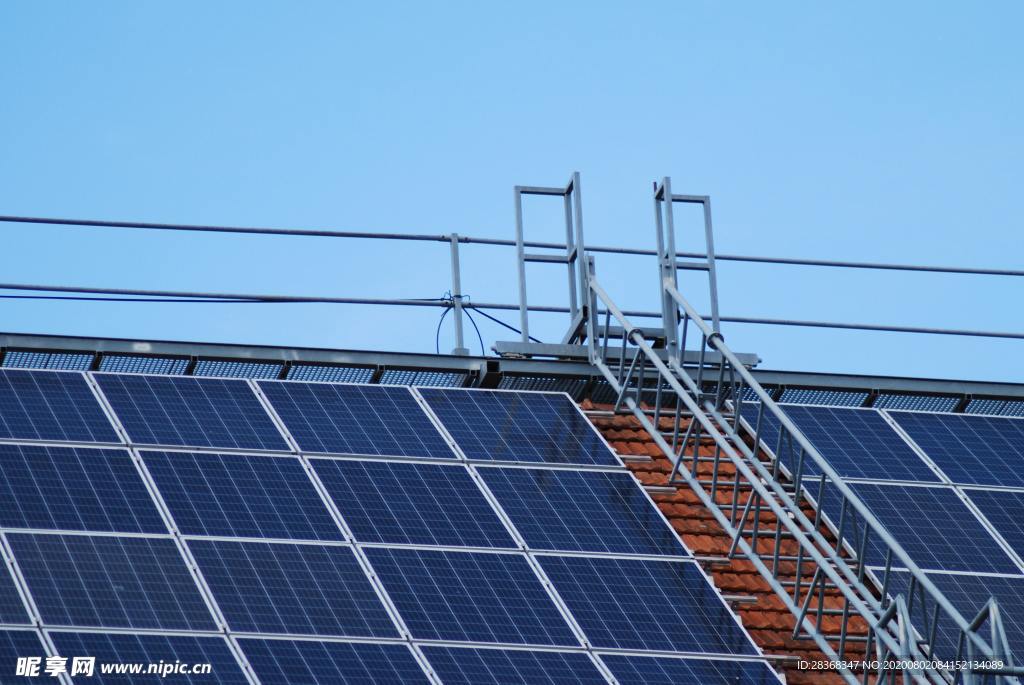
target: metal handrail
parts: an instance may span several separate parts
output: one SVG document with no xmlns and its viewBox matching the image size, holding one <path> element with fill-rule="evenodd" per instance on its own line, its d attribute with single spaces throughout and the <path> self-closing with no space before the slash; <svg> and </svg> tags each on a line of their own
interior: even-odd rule
<svg viewBox="0 0 1024 685">
<path fill-rule="evenodd" d="M 589 323 L 590 359 L 618 393 L 616 408 L 624 406 L 638 418 L 658 445 L 675 463 L 675 472 L 687 482 L 723 528 L 733 536 L 733 548 L 744 552 L 798 620 L 796 624 L 807 632 L 825 654 L 836 659 L 842 655 L 851 608 L 868 621 L 870 652 L 872 637 L 886 653 L 927 658 L 933 655 L 939 609 L 953 620 L 971 651 L 993 658 L 997 653 L 928 579 L 923 572 L 768 395 L 713 329 L 696 313 L 667 277 L 664 284 L 665 292 L 685 315 L 676 319 L 685 329 L 676 360 L 663 361 L 611 300 L 591 272 L 590 308 L 597 312 L 599 300 L 607 312 L 603 334 L 595 320 Z M 690 322 L 702 339 L 701 352 L 711 348 L 721 354 L 722 364 L 717 370 L 720 392 L 728 370 L 732 392 L 747 386 L 760 400 L 760 411 L 770 411 L 784 431 L 821 470 L 822 491 L 826 477 L 832 479 L 846 503 L 867 523 L 859 550 L 863 554 L 870 530 L 887 548 L 886 580 L 894 557 L 912 576 L 908 595 L 917 591 L 934 600 L 936 608 L 929 652 L 925 653 L 910 635 L 908 611 L 897 612 L 880 600 L 868 586 L 863 564 L 855 570 L 847 560 L 854 561 L 841 530 L 835 546 L 820 533 L 820 510 L 812 523 L 799 506 L 801 491 L 797 474 L 796 501 L 788 495 L 779 479 L 779 455 L 771 471 L 742 440 L 738 432 L 741 405 L 735 408 L 733 429 L 723 415 L 721 394 L 713 404 L 702 390 L 701 368 L 696 381 L 683 371 L 681 361 Z M 702 431 L 716 444 L 715 473 L 722 453 L 737 468 L 732 518 L 726 514 L 712 496 L 708 495 L 697 477 L 697 449 Z M 819 587 L 818 623 L 819 627 L 827 579 L 844 597 L 843 628 L 838 653 L 807 615 L 815 587 Z M 772 568 L 765 564 L 756 548 L 757 517 L 751 544 L 743 527 L 756 497 L 758 513 L 763 505 L 776 514 L 777 526 Z M 778 580 L 779 542 L 783 525 L 800 546 L 793 599 Z M 606 363 L 609 323 L 613 316 L 622 329 L 622 346 L 636 345 L 637 353 L 628 372 L 624 368 L 625 351 L 620 355 L 617 375 Z M 676 411 L 677 420 L 672 446 L 662 437 L 658 421 L 664 387 L 679 398 Z M 642 375 L 646 366 L 657 372 L 657 397 L 654 423 L 637 401 L 644 386 Z M 798 606 L 801 580 L 800 566 L 805 555 L 818 566 L 803 606 Z M 740 473 L 752 490 L 737 528 L 736 524 L 736 502 Z M 692 417 L 681 447 L 678 442 L 680 409 L 684 404 Z M 693 473 L 680 469 L 690 437 L 695 438 Z M 903 675 L 927 682 L 945 682 L 945 674 L 917 671 Z M 984 673 L 1024 675 L 1024 669 L 1013 668 L 1011 659 L 1009 668 Z M 635 397 L 630 394 L 630 382 L 635 375 L 637 382 Z M 849 670 L 844 675 L 849 682 L 857 682 Z M 976 675 L 972 672 L 964 674 L 968 681 Z"/>
<path fill-rule="evenodd" d="M 641 256 L 660 256 L 657 250 L 611 246 L 584 245 L 578 192 L 574 192 L 571 225 L 576 234 L 568 233 L 566 243 L 524 240 L 520 230 L 516 240 L 463 235 L 456 233 L 419 233 L 185 224 L 5 215 L 0 215 L 0 223 L 39 224 L 85 228 L 130 229 L 259 235 L 436 242 L 449 244 L 452 275 L 451 293 L 460 295 L 459 246 L 471 244 L 503 247 L 534 248 L 566 252 L 568 258 L 579 252 Z M 406 298 L 310 297 L 113 289 L 21 284 L 2 284 L 0 290 L 30 290 L 52 292 L 135 295 L 145 298 L 160 296 L 188 302 L 216 300 L 227 303 L 269 302 L 452 307 L 454 311 L 455 349 L 460 352 L 466 349 L 461 331 L 463 310 L 469 307 L 462 297 L 431 301 Z M 843 261 L 722 254 L 714 253 L 714 260 L 747 263 L 980 275 L 1024 277 L 1024 270 Z M 722 316 L 719 321 L 753 325 L 761 325 L 979 337 L 1024 340 L 1024 333 L 1015 332 L 904 326 L 740 316 Z M 572 328 L 582 327 L 571 293 L 577 286 L 570 287 L 570 306 L 527 305 L 523 286 L 525 279 L 520 267 L 520 304 L 474 303 L 476 309 L 521 311 L 521 335 L 525 343 L 529 337 L 525 312 L 570 314 Z M 675 251 L 676 258 L 706 260 L 708 253 Z M 630 316 L 661 318 L 658 312 L 631 311 Z M 578 190 L 579 178 L 575 173 L 565 191 Z M 552 190 L 525 186 L 518 189 L 524 192 Z M 51 299 L 88 300 L 101 298 L 69 297 Z M 580 280 L 585 278 L 586 268 L 578 268 Z M 579 291 L 585 290 L 585 283 L 579 283 Z"/>
<path fill-rule="evenodd" d="M 915 581 L 956 624 L 959 629 L 987 656 L 995 655 L 994 650 L 971 628 L 971 624 L 937 588 L 912 558 L 823 456 L 761 386 L 749 371 L 725 344 L 722 336 L 714 332 L 686 300 L 671 281 L 667 278 L 663 285 L 666 292 L 707 340 L 707 344 L 722 355 L 727 364 L 740 376 L 745 386 L 757 396 L 763 410 L 767 410 L 780 425 L 799 445 L 804 454 L 811 458 L 822 474 L 842 496 L 844 502 L 850 505 L 904 568 L 913 576 Z M 1024 675 L 1024 669 L 1014 672 Z"/>
</svg>

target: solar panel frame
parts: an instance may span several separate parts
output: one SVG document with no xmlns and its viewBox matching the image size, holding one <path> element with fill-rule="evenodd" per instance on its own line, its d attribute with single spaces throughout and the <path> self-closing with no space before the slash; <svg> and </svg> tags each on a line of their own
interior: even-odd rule
<svg viewBox="0 0 1024 685">
<path fill-rule="evenodd" d="M 759 655 L 758 650 L 734 613 L 728 607 L 696 562 L 690 560 L 571 556 L 539 554 L 537 558 L 544 573 L 593 648 L 719 654 Z"/>
<path fill-rule="evenodd" d="M 567 393 L 518 390 L 451 388 L 416 388 L 415 392 L 421 396 L 467 459 L 488 462 L 515 462 L 584 465 L 623 466 L 621 461 L 596 428 L 586 417 Z M 527 397 L 534 403 L 547 402 L 547 409 L 562 409 L 562 415 L 555 414 L 554 422 L 556 430 L 542 423 L 531 406 L 525 409 L 532 425 L 528 427 L 515 422 L 511 413 L 498 397 L 522 403 Z M 510 433 L 506 437 L 498 430 L 496 420 L 505 420 L 504 429 Z M 574 444 L 564 455 L 559 439 Z M 493 438 L 486 442 L 482 436 L 483 432 L 493 432 Z M 544 436 L 544 444 L 541 448 L 535 444 L 537 436 Z M 464 401 L 473 402 L 472 407 L 466 406 Z M 495 419 L 488 415 L 489 411 L 495 413 Z M 453 402 L 464 402 L 459 406 Z"/>
<path fill-rule="evenodd" d="M 621 685 L 676 685 L 680 683 L 699 683 L 703 685 L 733 685 L 740 683 L 747 685 L 781 685 L 780 677 L 763 661 L 687 658 L 660 656 L 610 654 L 599 654 L 600 659 Z"/>
<path fill-rule="evenodd" d="M 1001 609 L 1000 614 L 1011 648 L 1024 644 L 1024 576 L 1006 576 L 983 574 L 933 573 L 925 574 L 943 595 L 969 621 L 973 620 L 990 596 L 995 596 Z M 936 631 L 935 648 L 936 658 L 956 659 L 959 636 L 958 629 L 948 620 L 941 620 Z M 892 571 L 888 593 L 893 599 L 898 591 L 906 593 L 910 579 L 910 573 L 899 571 Z M 918 632 L 924 634 L 919 595 L 915 592 L 915 607 L 911 617 Z M 981 627 L 983 636 L 990 624 L 987 620 Z M 933 604 L 929 603 L 927 609 L 931 611 Z"/>
<path fill-rule="evenodd" d="M 302 453 L 332 455 L 411 457 L 452 460 L 458 458 L 437 426 L 410 388 L 404 386 L 349 383 L 325 383 L 285 380 L 260 380 L 254 382 Z M 385 398 L 392 412 L 386 420 L 378 409 Z M 330 393 L 316 398 L 316 392 Z"/>
<path fill-rule="evenodd" d="M 119 445 L 123 443 L 84 374 L 80 372 L 68 371 L 15 369 L 2 368 L 0 372 L 0 439 L 29 442 L 76 443 L 94 443 L 108 445 Z"/>
<path fill-rule="evenodd" d="M 579 646 L 579 641 L 566 617 L 547 591 L 525 555 L 519 552 L 432 550 L 386 547 L 367 547 L 364 551 L 376 575 L 414 639 L 525 645 Z"/>
<path fill-rule="evenodd" d="M 117 536 L 109 535 L 8 533 L 6 537 L 22 576 L 45 624 L 55 626 L 173 630 L 217 630 L 217 625 L 209 607 L 175 542 L 168 537 Z"/>
<path fill-rule="evenodd" d="M 290 447 L 248 380 L 225 378 L 139 374 L 95 373 L 91 375 L 134 446 L 208 448 L 224 451 L 259 451 L 292 452 Z"/>
<path fill-rule="evenodd" d="M 9 563 L 6 553 L 0 548 L 0 565 L 4 566 L 0 570 L 0 624 L 13 626 L 18 625 L 28 625 L 32 623 L 29 613 L 13 575 L 13 566 Z"/>
<path fill-rule="evenodd" d="M 231 645 L 225 637 L 215 635 L 157 634 L 57 631 L 47 631 L 59 655 L 69 659 L 80 656 L 90 656 L 96 659 L 94 675 L 72 680 L 77 685 L 122 685 L 126 683 L 149 683 L 170 682 L 194 685 L 248 685 L 249 681 Z M 169 675 L 165 679 L 158 675 L 126 676 L 122 674 L 111 674 L 105 677 L 99 664 L 158 664 L 162 662 L 172 665 L 176 660 L 188 665 L 211 664 L 210 674 Z"/>
<path fill-rule="evenodd" d="M 434 671 L 446 685 L 604 685 L 608 682 L 595 662 L 587 652 L 569 652 L 550 650 L 483 648 L 444 646 L 424 646 L 420 649 Z"/>
<path fill-rule="evenodd" d="M 888 423 L 883 413 L 871 408 L 788 404 L 779 406 L 842 478 L 939 483 L 943 480 L 902 436 Z M 782 465 L 792 472 L 796 467 L 786 454 L 776 455 L 781 425 L 767 410 L 763 417 L 759 436 L 766 450 L 781 459 Z M 743 420 L 750 435 L 754 435 L 757 420 L 758 404 L 744 405 Z M 805 477 L 820 477 L 821 470 L 811 457 L 804 457 L 803 472 Z M 857 423 L 855 432 L 846 419 L 855 419 Z M 800 447 L 794 442 L 794 452 Z"/>
<path fill-rule="evenodd" d="M 288 685 L 299 682 L 315 685 L 388 685 L 392 683 L 431 683 L 415 652 L 406 643 L 381 643 L 272 639 L 240 637 L 238 642 L 244 655 L 263 685 Z"/>
<path fill-rule="evenodd" d="M 1024 471 L 1019 467 L 1024 460 L 1024 418 L 900 411 L 889 411 L 889 415 L 942 472 L 951 482 L 963 484 L 1017 487 L 1024 487 Z"/>
<path fill-rule="evenodd" d="M 9 677 L 14 678 L 18 658 L 27 657 L 38 657 L 42 659 L 42 663 L 45 664 L 45 659 L 49 654 L 40 634 L 36 629 L 0 629 L 0 677 L 5 678 Z M 19 682 L 31 682 L 40 678 L 25 677 L 15 679 Z M 40 673 L 41 677 L 43 673 L 42 667 Z M 11 682 L 7 680 L 3 682 Z"/>
<path fill-rule="evenodd" d="M 474 467 L 530 549 L 535 550 L 690 557 L 678 535 L 632 474 L 600 471 L 488 466 Z"/>
<path fill-rule="evenodd" d="M 292 455 L 254 455 L 238 453 L 193 452 L 141 450 L 140 455 L 177 528 L 183 535 L 331 541 L 344 541 L 345 537 L 299 457 Z"/>
<path fill-rule="evenodd" d="M 948 485 L 905 484 L 880 482 L 848 483 L 860 500 L 908 553 L 918 566 L 925 570 L 991 573 L 1015 573 L 1019 570 L 1000 542 L 988 531 L 983 523 L 959 496 L 959 489 Z M 832 486 L 827 486 L 822 509 L 835 530 L 840 524 L 841 506 Z M 868 548 L 864 556 L 867 566 L 880 566 L 884 564 L 885 549 L 876 536 L 869 536 Z M 843 536 L 849 541 L 858 540 L 864 524 L 862 518 L 848 509 Z M 894 568 L 900 566 L 894 559 Z"/>
<path fill-rule="evenodd" d="M 427 546 L 516 548 L 517 544 L 499 516 L 464 464 L 385 461 L 379 460 L 312 458 L 310 464 L 357 542 L 368 543 Z"/>
<path fill-rule="evenodd" d="M 84 531 L 169 534 L 168 529 L 147 486 L 128 451 L 123 449 L 65 446 L 54 446 L 0 443 L 0 527 L 20 529 L 78 530 Z"/>
<path fill-rule="evenodd" d="M 1024 491 L 973 489 L 963 489 L 964 494 L 1019 557 L 1024 558 Z"/>
<path fill-rule="evenodd" d="M 344 637 L 395 638 L 401 637 L 389 611 L 362 567 L 351 544 L 339 544 L 213 540 L 191 538 L 186 543 L 231 631 L 243 632 Z"/>
</svg>

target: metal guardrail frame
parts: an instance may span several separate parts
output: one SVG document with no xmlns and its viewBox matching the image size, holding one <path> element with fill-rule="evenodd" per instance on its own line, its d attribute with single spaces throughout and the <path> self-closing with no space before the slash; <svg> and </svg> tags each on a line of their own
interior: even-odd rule
<svg viewBox="0 0 1024 685">
<path fill-rule="evenodd" d="M 845 261 L 721 254 L 714 251 L 709 197 L 704 195 L 678 195 L 664 189 L 666 179 L 655 185 L 655 207 L 658 219 L 673 228 L 672 206 L 679 202 L 703 205 L 706 252 L 675 251 L 673 230 L 667 233 L 673 243 L 654 249 L 590 245 L 584 243 L 580 174 L 575 172 L 565 187 L 516 186 L 514 192 L 516 211 L 516 235 L 514 240 L 449 233 L 436 234 L 317 229 L 203 225 L 27 216 L 0 215 L 0 223 L 58 226 L 95 229 L 189 232 L 431 242 L 449 245 L 452 284 L 444 297 L 423 299 L 335 297 L 147 290 L 122 288 L 102 288 L 44 284 L 0 283 L 0 290 L 26 293 L 1 297 L 45 298 L 58 296 L 68 300 L 91 300 L 115 298 L 128 302 L 239 302 L 316 303 L 416 307 L 439 307 L 454 310 L 455 354 L 466 354 L 463 314 L 469 310 L 519 311 L 522 331 L 517 331 L 524 342 L 530 342 L 528 312 L 569 314 L 570 326 L 561 343 L 579 343 L 586 331 L 588 270 L 582 262 L 582 253 L 654 256 L 663 261 L 676 263 L 682 268 L 708 269 L 711 294 L 711 325 L 718 331 L 718 321 L 741 324 L 982 337 L 1024 340 L 1024 333 L 740 316 L 719 316 L 717 309 L 717 278 L 714 263 L 722 261 L 797 266 L 1024 277 L 1024 270 Z M 460 246 L 468 244 L 516 248 L 520 296 L 518 303 L 470 302 L 461 285 Z M 523 234 L 522 195 L 563 196 L 567 234 L 564 243 L 526 240 Z M 569 306 L 527 304 L 525 263 L 532 261 L 566 264 L 568 269 Z M 660 320 L 663 313 L 648 311 L 625 311 L 626 315 Z M 526 247 L 563 253 L 526 254 Z M 676 259 L 704 261 L 704 265 L 680 262 Z"/>
<path fill-rule="evenodd" d="M 1024 668 L 1015 666 L 995 599 L 969 621 L 947 599 L 789 418 L 724 342 L 723 336 L 694 310 L 676 288 L 676 265 L 666 260 L 675 251 L 667 246 L 660 263 L 667 359 L 650 345 L 641 329 L 632 325 L 599 284 L 589 257 L 589 310 L 605 309 L 603 327 L 592 316 L 587 323 L 590 361 L 617 393 L 615 410 L 632 413 L 674 465 L 669 482 L 686 482 L 732 539 L 731 557 L 739 551 L 747 557 L 797 620 L 793 637 L 804 631 L 828 657 L 841 662 L 848 648 L 850 619 L 857 613 L 869 627 L 865 655 L 874 649 L 882 664 L 876 675 L 881 683 L 900 677 L 906 682 L 946 683 L 959 680 L 969 685 L 991 675 L 1011 683 L 1024 673 Z M 951 623 L 960 631 L 959 658 L 1005 661 L 1005 668 L 951 672 L 922 668 L 888 669 L 886 658 L 925 662 L 935 657 L 935 637 L 941 619 Z M 861 560 L 871 536 L 885 546 L 886 560 L 880 588 L 874 587 Z M 822 503 L 826 481 L 839 493 L 841 515 L 832 539 L 823 534 Z M 841 629 L 836 648 L 822 629 L 822 616 L 836 612 L 826 607 L 826 589 L 842 594 Z M 781 425 L 775 460 L 762 462 L 760 430 L 766 411 Z M 748 388 L 758 398 L 752 448 L 742 437 L 743 395 Z M 908 591 L 890 602 L 887 593 L 893 561 L 912 575 Z M 705 436 L 715 443 L 710 483 L 699 478 L 700 446 Z M 809 497 L 802 474 L 809 458 L 820 471 L 817 501 Z M 796 562 L 792 592 L 780 580 L 780 561 Z M 654 410 L 645 408 L 640 395 L 649 385 L 644 374 L 654 376 Z M 779 553 L 783 536 L 799 543 L 796 559 L 786 559 Z M 613 318 L 621 335 L 614 363 L 608 361 Z M 916 599 L 926 615 L 922 633 L 915 627 L 910 615 Z M 734 467 L 735 481 L 724 484 L 719 478 L 719 468 L 725 460 Z M 775 516 L 774 532 L 763 533 L 760 514 L 767 510 Z M 720 506 L 715 495 L 726 486 L 732 489 L 732 505 Z M 803 587 L 802 564 L 813 561 L 816 569 L 811 582 Z M 759 534 L 774 540 L 771 555 L 758 551 Z M 788 454 L 792 483 L 785 483 L 781 464 Z M 657 214 L 659 246 L 672 245 L 662 234 L 665 226 Z M 660 423 L 665 415 L 672 421 L 671 445 Z M 683 365 L 696 352 L 699 360 L 695 374 Z M 662 408 L 665 393 L 676 398 L 674 411 Z M 846 525 L 858 516 L 864 525 L 850 535 Z M 800 501 L 814 504 L 813 521 L 805 514 Z M 686 350 L 691 332 L 701 341 L 695 350 Z M 851 670 L 840 671 L 848 683 L 858 682 Z M 739 496 L 741 486 L 748 494 L 741 511 Z M 988 623 L 991 642 L 979 630 Z M 626 349 L 636 349 L 627 368 Z M 670 192 L 668 178 L 659 190 Z M 709 363 L 709 352 L 716 353 L 715 363 Z"/>
<path fill-rule="evenodd" d="M 693 379 L 674 358 L 664 362 L 616 307 L 592 273 L 591 288 L 593 302 L 601 301 L 608 310 L 604 330 L 612 317 L 624 328 L 623 344 L 637 350 L 627 369 L 623 356 L 614 371 L 603 354 L 609 341 L 597 324 L 591 321 L 590 346 L 592 363 L 618 392 L 616 409 L 631 412 L 675 465 L 671 479 L 687 483 L 733 540 L 732 553 L 743 552 L 797 619 L 797 624 L 829 658 L 841 661 L 847 649 L 849 620 L 856 613 L 869 625 L 867 652 L 874 646 L 883 664 L 887 658 L 926 662 L 933 657 L 935 631 L 941 619 L 949 619 L 960 631 L 964 658 L 1003 659 L 1008 667 L 994 670 L 961 672 L 965 684 L 990 675 L 1024 676 L 1024 668 L 1014 666 L 995 600 L 971 620 L 966 619 L 932 583 L 912 559 L 725 345 L 720 334 L 710 329 L 666 278 L 664 288 L 681 310 L 680 325 L 697 331 L 701 350 L 715 349 L 726 361 L 722 365 L 701 367 L 710 376 Z M 741 433 L 742 402 L 731 408 L 730 403 L 741 396 L 744 386 L 752 389 L 760 400 L 755 438 L 766 410 L 780 423 L 780 444 L 796 452 L 794 463 L 795 482 L 787 486 L 780 477 L 781 455 L 771 464 L 762 463 L 759 450 L 746 444 Z M 819 493 L 823 492 L 826 478 L 842 499 L 838 533 L 833 541 L 823 534 L 820 501 L 813 521 L 804 514 L 800 500 L 810 501 L 800 475 L 808 458 L 821 470 Z M 628 381 L 646 373 L 658 375 L 657 394 L 671 393 L 680 399 L 673 413 L 656 404 L 653 412 L 642 407 Z M 879 598 L 854 550 L 862 556 L 870 535 L 886 548 L 886 566 Z M 826 589 L 838 590 L 843 596 L 842 629 L 836 649 L 821 629 L 822 616 L 835 611 L 826 608 Z M 893 562 L 913 575 L 908 595 L 889 603 L 885 591 Z M 925 649 L 915 633 L 910 614 L 916 596 L 925 607 L 930 600 L 934 617 L 923 632 L 932 638 Z M 705 436 L 715 442 L 711 483 L 698 479 L 698 447 Z M 900 672 L 906 682 L 949 683 L 954 674 L 919 669 Z M 780 582 L 780 561 L 796 561 L 797 567 L 792 593 Z M 800 551 L 795 559 L 785 559 L 779 552 L 783 536 L 798 542 Z M 858 535 L 846 535 L 847 511 L 860 515 L 864 525 Z M 717 478 L 720 465 L 727 460 L 735 469 L 735 481 L 727 484 Z M 775 516 L 775 532 L 759 530 L 761 513 L 769 510 Z M 813 561 L 817 569 L 809 585 L 802 586 L 801 565 Z M 732 506 L 722 507 L 714 497 L 724 487 L 733 488 Z M 671 445 L 659 423 L 662 416 L 672 416 Z M 759 536 L 774 541 L 771 555 L 758 551 Z M 987 621 L 996 638 L 991 644 L 983 637 L 979 628 Z M 880 679 L 894 677 L 896 673 L 883 667 L 877 674 Z M 749 494 L 741 510 L 738 494 L 742 486 Z M 715 392 L 703 391 L 705 380 L 716 384 Z M 858 682 L 851 671 L 842 672 L 849 683 Z M 686 337 L 681 335 L 679 350 L 685 349 Z"/>
<path fill-rule="evenodd" d="M 515 209 L 515 237 L 519 294 L 521 338 L 523 343 L 530 343 L 526 264 L 531 262 L 552 263 L 562 263 L 567 266 L 570 327 L 561 343 L 575 342 L 583 326 L 585 315 L 578 300 L 584 297 L 587 290 L 587 269 L 580 267 L 580 255 L 584 245 L 580 173 L 575 171 L 564 188 L 531 186 L 515 186 L 513 190 Z M 563 197 L 565 232 L 564 255 L 525 252 L 526 244 L 524 233 L 523 196 Z"/>
</svg>

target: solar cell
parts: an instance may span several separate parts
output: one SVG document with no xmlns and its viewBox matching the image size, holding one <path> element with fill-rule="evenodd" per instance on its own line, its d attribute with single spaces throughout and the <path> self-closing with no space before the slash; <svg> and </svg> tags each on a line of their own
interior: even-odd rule
<svg viewBox="0 0 1024 685">
<path fill-rule="evenodd" d="M 203 685 L 244 685 L 249 682 L 224 637 L 200 637 L 196 636 L 111 633 L 50 632 L 58 654 L 70 661 L 77 656 L 93 656 L 96 661 L 93 675 L 73 678 L 73 683 L 84 685 L 104 684 L 119 685 L 154 685 L 166 682 Z M 179 673 L 162 677 L 159 673 L 133 675 L 101 673 L 100 664 L 142 664 L 148 669 L 152 663 L 160 668 L 177 662 L 191 669 L 200 665 L 210 664 L 210 673 Z"/>
<path fill-rule="evenodd" d="M 409 647 L 403 644 L 385 644 L 279 640 L 240 639 L 239 644 L 263 685 L 291 685 L 296 682 L 314 685 L 389 685 L 393 683 L 430 683 Z"/>
<path fill-rule="evenodd" d="M 648 496 L 628 473 L 616 473 L 514 468 L 480 468 L 479 472 L 531 549 L 645 554 L 687 555 L 686 551 L 676 533 L 666 522 Z"/>
<path fill-rule="evenodd" d="M 313 467 L 359 542 L 450 546 L 515 547 L 514 541 L 464 466 L 370 461 L 313 459 Z"/>
<path fill-rule="evenodd" d="M 45 623 L 52 625 L 197 630 L 211 630 L 216 628 L 210 613 L 174 542 L 169 539 L 103 536 L 8 533 L 7 537 L 31 593 Z"/>
<path fill-rule="evenodd" d="M 425 388 L 419 391 L 462 450 L 469 459 L 615 465 L 619 463 L 577 407 L 565 395 L 552 393 L 506 392 L 479 390 L 453 390 Z"/>
<path fill-rule="evenodd" d="M 779 685 L 779 678 L 766 663 L 757 661 L 718 660 L 639 656 L 611 655 L 600 655 L 603 661 L 621 685 L 677 685 L 681 683 L 699 683 L 703 685 Z"/>
<path fill-rule="evenodd" d="M 952 414 L 936 414 L 909 412 L 890 412 L 892 417 L 953 482 L 985 485 L 1024 486 L 1024 470 L 1020 467 L 1024 460 L 1024 419 Z"/>
<path fill-rule="evenodd" d="M 287 444 L 246 381 L 228 379 L 179 376 L 96 374 L 95 378 L 134 444 L 288 451 Z"/>
<path fill-rule="evenodd" d="M 78 373 L 0 369 L 0 438 L 34 440 L 117 443 L 121 441 L 82 374 Z"/>
<path fill-rule="evenodd" d="M 255 632 L 377 637 L 398 637 L 398 632 L 350 548 L 346 546 L 301 544 L 189 540 L 188 545 L 231 629 L 241 632 Z"/>
<path fill-rule="evenodd" d="M 424 639 L 522 644 L 579 645 L 575 637 L 523 555 L 378 548 L 366 548 L 367 556 L 414 638 Z"/>
<path fill-rule="evenodd" d="M 143 459 L 181 532 L 187 535 L 281 538 L 321 540 L 342 540 L 343 536 L 298 458 L 287 456 L 259 456 L 232 454 L 144 452 Z"/>
<path fill-rule="evenodd" d="M 31 528 L 168 534 L 167 529 L 127 450 L 37 446 L 6 444 L 0 446 L 0 526 L 11 528 Z"/>
<path fill-rule="evenodd" d="M 0 624 L 26 624 L 30 622 L 23 602 L 18 592 L 13 578 L 6 564 L 2 564 L 0 571 Z"/>
<path fill-rule="evenodd" d="M 37 632 L 26 630 L 0 630 L 0 682 L 25 683 L 37 682 L 46 675 L 41 666 L 45 664 L 46 650 Z M 18 659 L 25 657 L 36 657 L 42 659 L 39 676 L 35 677 L 28 676 L 20 677 L 15 676 Z"/>
<path fill-rule="evenodd" d="M 783 405 L 783 410 L 840 476 L 851 478 L 937 482 L 941 480 L 886 421 L 879 412 L 869 409 L 841 408 L 815 406 Z M 762 420 L 760 437 L 771 451 L 778 451 L 779 422 L 766 411 Z M 757 419 L 757 405 L 744 407 L 743 414 L 753 430 Z M 822 472 L 810 458 L 805 458 L 804 476 L 818 476 Z M 784 465 L 792 470 L 796 470 L 784 451 L 782 455 Z M 793 443 L 793 455 L 797 454 L 799 446 Z"/>
<path fill-rule="evenodd" d="M 900 544 L 920 567 L 927 570 L 935 570 L 1016 573 L 1019 569 L 951 487 L 931 487 L 873 484 L 850 484 L 855 493 L 886 529 Z M 878 534 L 871 534 L 865 559 L 869 565 L 883 566 L 885 562 L 885 551 Z M 859 542 L 858 531 L 863 530 L 861 516 L 853 517 L 850 509 L 843 535 L 857 548 Z M 823 508 L 835 526 L 839 525 L 841 507 L 834 493 L 827 490 Z M 895 559 L 892 565 L 901 566 Z"/>
<path fill-rule="evenodd" d="M 260 387 L 301 449 L 306 452 L 363 455 L 455 458 L 454 454 L 409 390 L 403 387 L 260 381 Z"/>
<path fill-rule="evenodd" d="M 539 556 L 541 566 L 581 627 L 590 644 L 597 648 L 631 649 L 736 654 L 755 654 L 753 645 L 736 622 L 735 617 L 693 562 L 660 561 L 607 558 Z"/>
<path fill-rule="evenodd" d="M 605 685 L 607 681 L 586 653 L 568 652 L 447 647 L 424 647 L 422 650 L 436 673 L 446 685 L 599 685 Z"/>
<path fill-rule="evenodd" d="M 1016 652 L 1024 642 L 1024 577 L 928 573 L 928 577 L 937 588 L 961 613 L 967 622 L 971 622 L 991 597 L 995 596 L 1000 608 L 1000 613 L 1010 646 Z M 956 657 L 960 632 L 950 619 L 940 620 L 936 633 L 935 650 L 937 655 L 947 659 Z M 890 581 L 889 595 L 894 596 L 898 593 L 907 594 L 911 574 L 904 572 L 893 572 Z M 915 603 L 911 615 L 919 632 L 925 634 L 924 622 L 919 618 L 924 614 L 920 607 L 920 594 L 915 591 Z M 990 622 L 986 621 L 981 627 L 980 633 L 989 640 Z M 934 604 L 929 601 L 927 611 L 930 619 Z"/>
<path fill-rule="evenodd" d="M 998 532 L 1018 555 L 1024 555 L 1024 492 L 1006 491 L 964 490 L 968 497 L 992 524 Z"/>
</svg>

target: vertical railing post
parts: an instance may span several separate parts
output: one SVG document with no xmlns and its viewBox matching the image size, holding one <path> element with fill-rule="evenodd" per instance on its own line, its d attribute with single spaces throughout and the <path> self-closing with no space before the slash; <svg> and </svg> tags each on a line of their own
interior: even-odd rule
<svg viewBox="0 0 1024 685">
<path fill-rule="evenodd" d="M 520 326 L 522 343 L 530 343 L 528 324 L 527 294 L 526 279 L 526 259 L 524 241 L 522 207 L 522 190 L 521 186 L 514 186 L 514 192 L 516 243 L 518 266 L 518 270 L 520 305 Z"/>
<path fill-rule="evenodd" d="M 718 300 L 717 276 L 711 211 L 710 196 L 703 196 L 703 207 L 705 235 L 710 297 L 710 304 L 713 330 L 721 333 Z"/>
<path fill-rule="evenodd" d="M 456 355 L 468 355 L 469 351 L 464 342 L 463 315 L 463 306 L 461 288 L 461 272 L 459 256 L 459 237 L 457 233 L 450 234 L 451 258 L 452 290 L 451 295 L 454 318 L 455 338 L 455 348 L 452 353 Z"/>
<path fill-rule="evenodd" d="M 597 314 L 596 309 L 589 307 L 591 296 L 589 285 L 590 277 L 590 267 L 585 250 L 583 223 L 580 173 L 576 170 L 572 177 L 572 192 L 573 224 L 575 235 L 574 244 L 575 258 L 574 263 L 579 283 L 580 301 L 580 309 L 586 309 L 585 316 L 596 320 Z"/>
<path fill-rule="evenodd" d="M 572 202 L 571 196 L 575 191 L 574 184 L 570 182 L 569 191 L 565 194 L 563 201 L 565 225 L 566 257 L 568 280 L 569 304 L 569 318 L 570 324 L 576 321 L 579 310 L 579 306 L 577 294 L 577 276 L 575 269 L 579 267 L 576 240 L 573 221 Z M 586 297 L 585 292 L 581 297 Z"/>
</svg>

